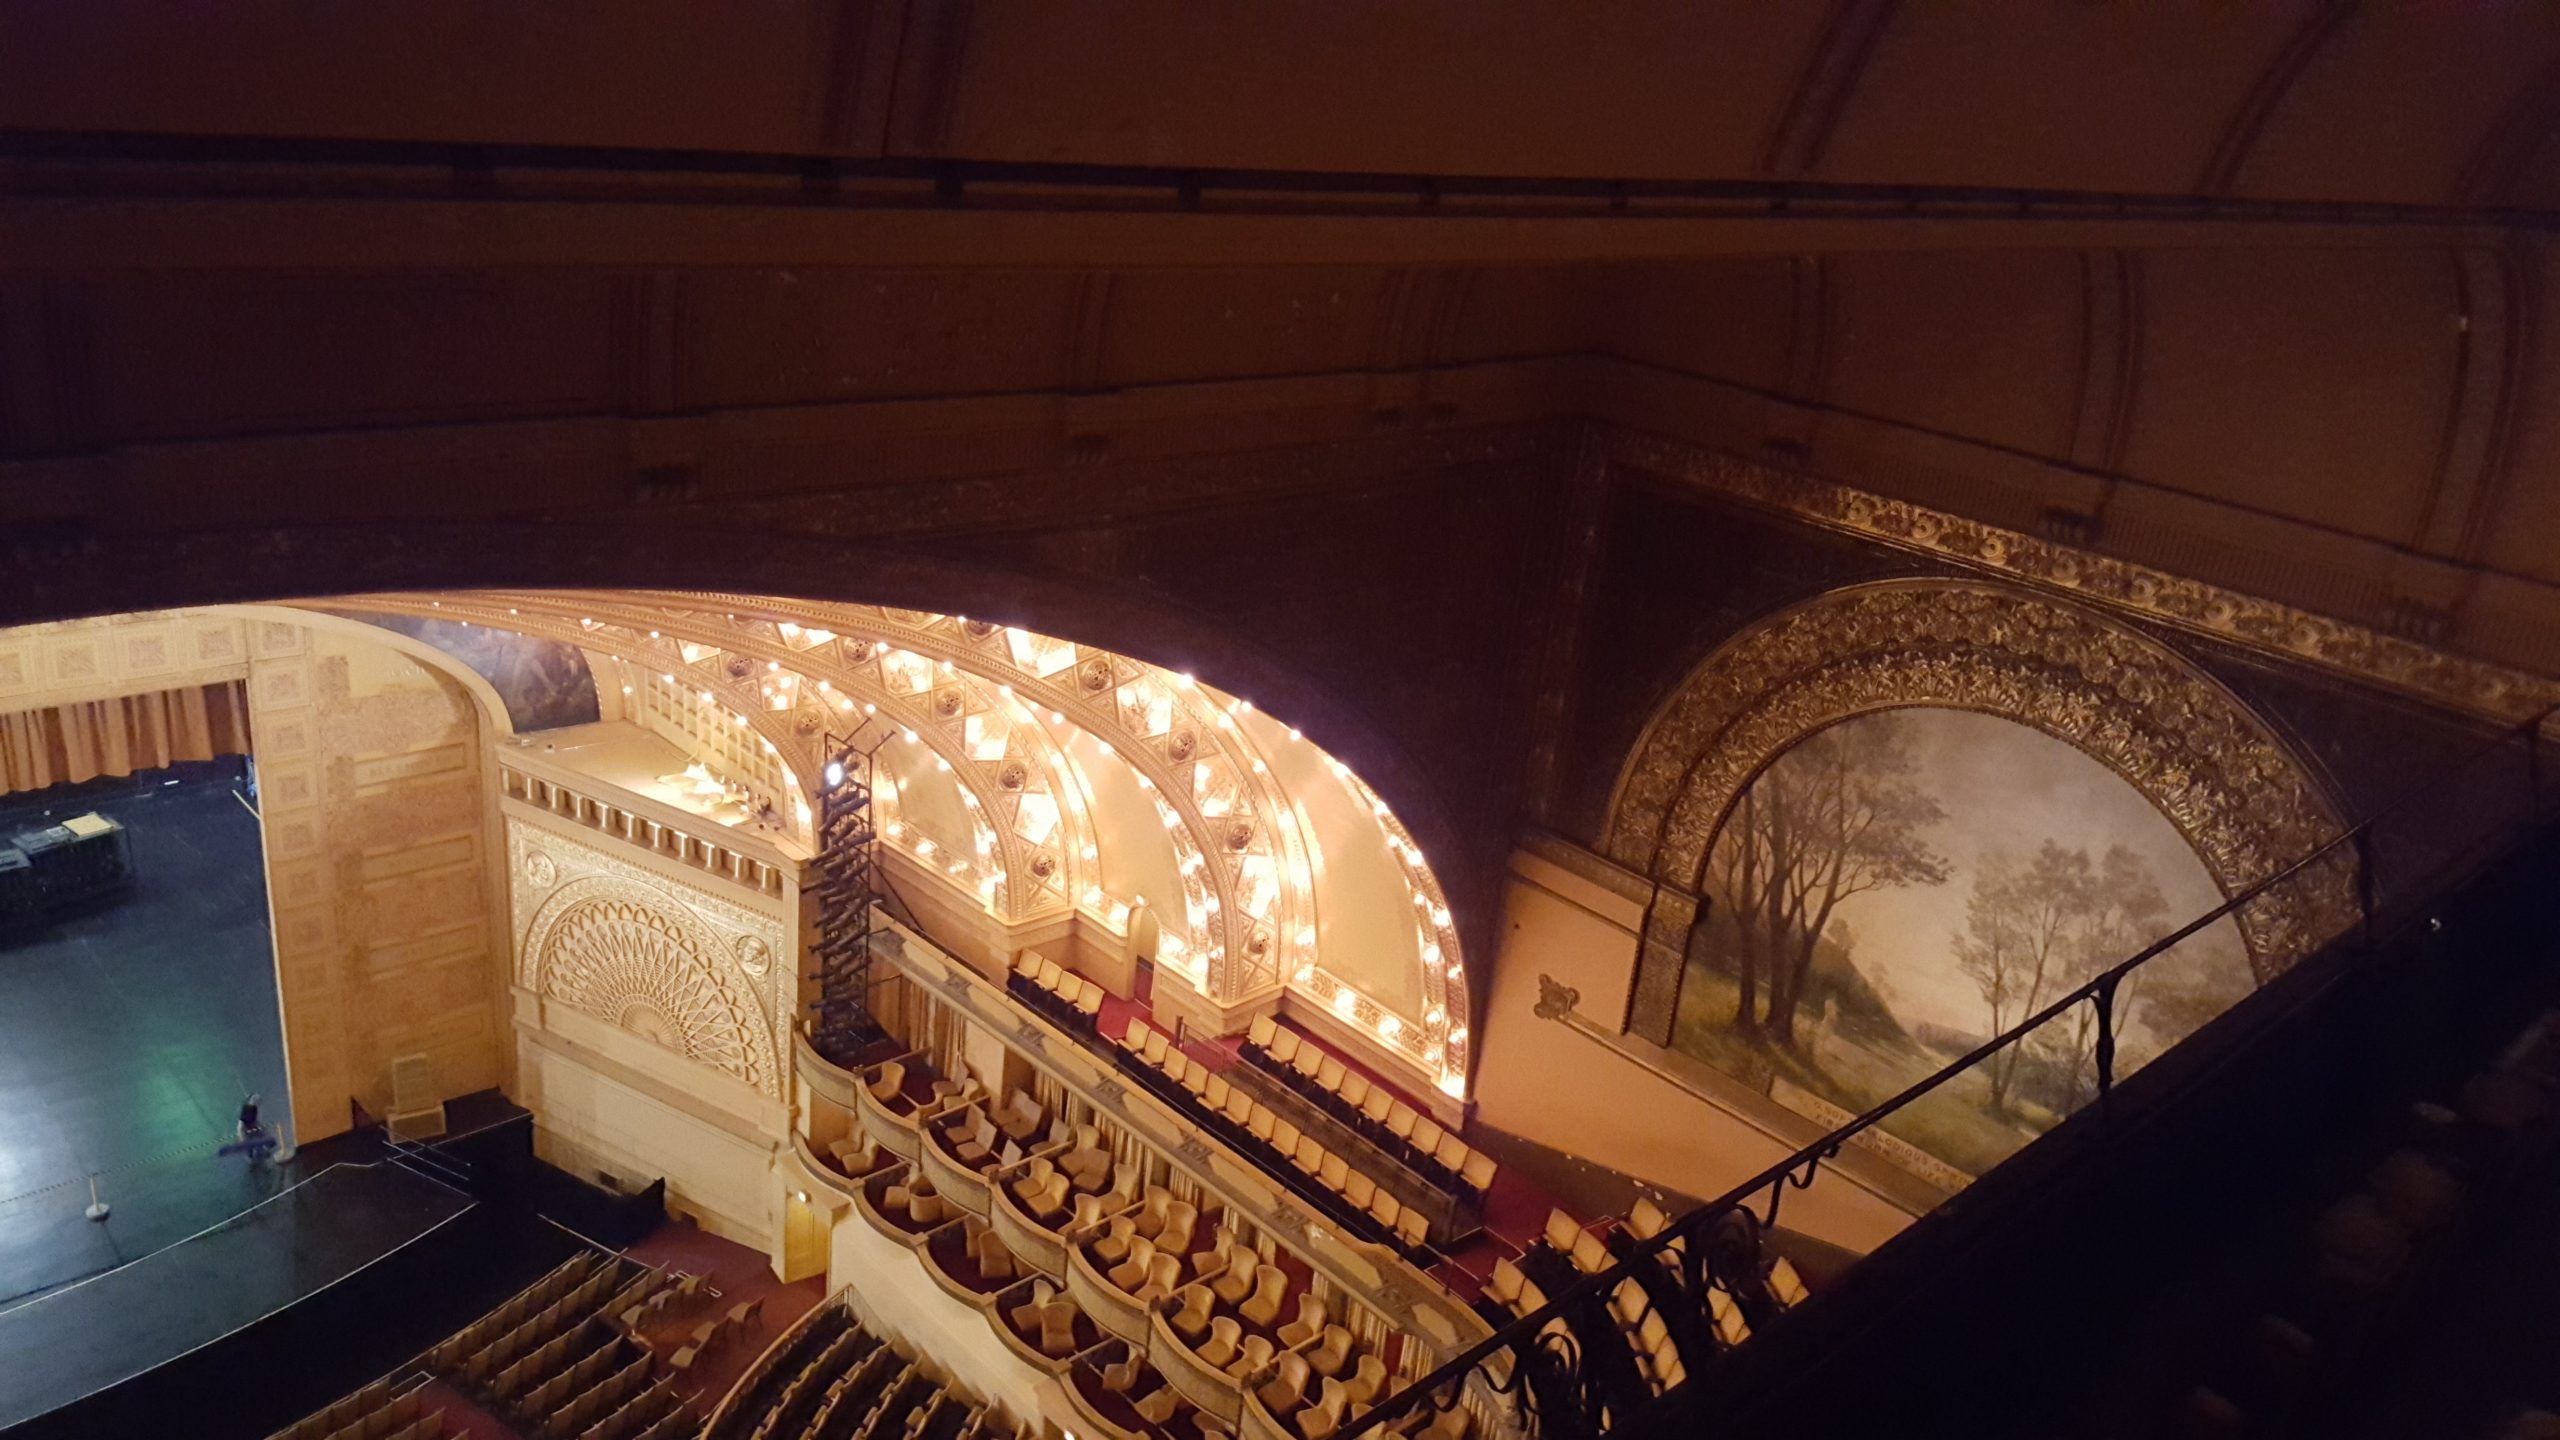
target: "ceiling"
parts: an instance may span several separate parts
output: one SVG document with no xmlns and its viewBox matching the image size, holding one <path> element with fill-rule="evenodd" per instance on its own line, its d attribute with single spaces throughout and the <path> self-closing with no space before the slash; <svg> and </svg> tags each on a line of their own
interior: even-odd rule
<svg viewBox="0 0 2560 1440">
<path fill-rule="evenodd" d="M 2560 96 L 2560 15 L 2543 6 L 2101 5 L 1716 4 L 1485 10 L 1456 0 L 1374 7 L 1295 3 L 1206 8 L 1159 0 L 1110 7 L 783 0 L 742 10 L 663 0 L 565 0 L 531 15 L 496 0 L 401 0 L 344 10 L 265 4 L 173 9 L 132 0 L 15 9 L 0 48 L 0 125 L 31 130 L 311 137 L 1388 175 L 1816 182 L 2537 208 L 2560 198 L 2551 124 Z"/>
<path fill-rule="evenodd" d="M 1453 864 L 1465 911 L 1487 913 L 1516 781 L 1474 773 L 1522 727 L 1512 671 L 1377 658 L 1387 626 L 1340 625 L 1309 597 L 1394 590 L 1377 571 L 1417 572 L 1378 614 L 1482 617 L 1491 651 L 1537 652 L 1543 591 L 1513 582 L 1567 535 L 1551 501 L 1590 473 L 1595 426 L 1747 456 L 2518 669 L 2560 674 L 2560 419 L 2551 230 L 2560 195 L 2560 14 L 2547 7 L 1702 5 L 1488 12 L 1475 5 L 1046 8 L 909 0 L 707 8 L 668 0 L 162 7 L 104 0 L 0 12 L 0 566 L 0 620 L 401 586 L 698 585 L 998 613 L 1353 720 L 1324 731 Z M 1444 515 L 1365 532 L 1378 490 L 1429 474 Z M 1416 739 L 1474 727 L 1505 737 L 1478 753 Z M 1116 558 L 1188 525 L 1143 567 Z M 1273 544 L 1284 511 L 1320 534 Z"/>
</svg>

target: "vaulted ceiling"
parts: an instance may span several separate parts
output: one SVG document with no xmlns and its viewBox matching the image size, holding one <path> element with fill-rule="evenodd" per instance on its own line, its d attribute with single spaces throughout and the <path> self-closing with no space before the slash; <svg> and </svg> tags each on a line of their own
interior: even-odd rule
<svg viewBox="0 0 2560 1440">
<path fill-rule="evenodd" d="M 990 613 L 1135 653 L 1141 609 L 1184 611 L 1203 640 L 1240 612 L 1303 643 L 1276 668 L 1241 645 L 1146 655 L 1260 695 L 1316 650 L 1340 657 L 1300 710 L 1344 702 L 1388 735 L 1436 693 L 1421 667 L 1375 659 L 1376 634 L 1290 629 L 1329 565 L 1501 574 L 1510 561 L 1454 543 L 1458 500 L 1426 532 L 1366 534 L 1365 486 L 1432 472 L 1528 549 L 1551 541 L 1540 492 L 1473 483 L 1478 472 L 1571 474 L 1580 425 L 1596 423 L 1740 453 L 2526 669 L 2560 671 L 2560 398 L 2551 234 L 2560 195 L 2560 14 L 2549 7 L 1705 5 L 1489 11 L 1467 4 L 1069 7 L 905 0 L 708 7 L 671 0 L 160 7 L 101 0 L 0 12 L 0 564 L 0 618 L 389 587 L 696 584 Z M 1030 553 L 1077 586 L 1110 549 L 1212 513 L 1235 517 L 1185 565 L 1097 589 L 944 593 L 912 557 Z M 1346 742 L 1355 767 L 1428 828 L 1394 754 Z M 1340 527 L 1255 568 L 1276 506 Z M 1438 573 L 1397 615 L 1535 602 L 1509 590 L 1461 600 Z M 1464 783 L 1429 786 L 1463 816 Z"/>
</svg>

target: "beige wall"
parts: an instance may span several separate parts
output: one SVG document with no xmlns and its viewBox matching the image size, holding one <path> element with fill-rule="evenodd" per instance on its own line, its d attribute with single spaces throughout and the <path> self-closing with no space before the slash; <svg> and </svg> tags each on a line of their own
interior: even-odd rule
<svg viewBox="0 0 2560 1440">
<path fill-rule="evenodd" d="M 241 619 L 173 610 L 0 629 L 0 711 L 15 712 L 171 689 L 245 677 L 249 664 Z"/>
<path fill-rule="evenodd" d="M 1484 1124 L 1689 1195 L 1710 1199 L 1784 1158 L 1798 1145 L 1676 1084 L 1671 1077 L 1564 1023 L 1536 1015 L 1543 976 L 1579 993 L 1578 1012 L 1608 1029 L 1619 1023 L 1632 974 L 1641 902 L 1536 855 L 1515 854 L 1476 1081 L 1477 1117 Z M 1788 1228 L 1864 1253 L 1909 1224 L 1910 1214 L 1828 1168 L 1808 1191 L 1787 1193 L 1781 1219 Z"/>
<path fill-rule="evenodd" d="M 774 1158 L 787 1142 L 791 1031 L 799 1000 L 794 886 L 775 896 L 510 799 L 504 808 L 518 1077 L 513 1097 L 535 1113 L 538 1154 L 585 1179 L 603 1173 L 634 1184 L 664 1177 L 670 1206 L 713 1232 L 781 1257 L 784 1192 Z"/>
<path fill-rule="evenodd" d="M 691 1217 L 705 1230 L 770 1254 L 778 1243 L 778 1191 L 773 1161 L 777 1141 L 739 1124 L 735 1116 L 687 1102 L 687 1093 L 620 1064 L 605 1049 L 579 1045 L 554 1025 L 531 1024 L 520 1034 L 516 1099 L 536 1114 L 537 1155 L 585 1181 L 607 1176 L 629 1187 L 665 1178 L 670 1211 Z M 587 1034 L 615 1050 L 606 1026 Z"/>
<path fill-rule="evenodd" d="M 487 726 L 460 685 L 389 647 L 348 634 L 271 619 L 247 620 L 250 704 L 296 1137 L 308 1142 L 349 1128 L 351 1099 L 378 1117 L 388 1111 L 392 1059 L 415 1052 L 430 1056 L 442 1098 L 500 1085 L 506 1074 L 497 978 L 502 972 L 488 852 Z"/>
</svg>

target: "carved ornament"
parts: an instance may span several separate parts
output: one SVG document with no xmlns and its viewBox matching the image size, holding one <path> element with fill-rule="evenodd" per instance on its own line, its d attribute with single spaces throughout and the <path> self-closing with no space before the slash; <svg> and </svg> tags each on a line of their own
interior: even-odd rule
<svg viewBox="0 0 2560 1440">
<path fill-rule="evenodd" d="M 1651 436 L 1619 432 L 1610 437 L 1611 459 L 1842 533 L 1986 569 L 2274 657 L 2317 667 L 2486 718 L 2522 724 L 2560 703 L 2560 680 L 2445 654 L 2427 646 L 2284 604 L 1813 477 Z"/>
<path fill-rule="evenodd" d="M 774 963 L 786 946 L 781 922 L 623 860 L 598 847 L 509 818 L 516 979 L 527 988 L 721 1072 L 772 1098 L 782 1099 L 790 1010 L 785 989 L 796 982 L 790 967 Z"/>
</svg>

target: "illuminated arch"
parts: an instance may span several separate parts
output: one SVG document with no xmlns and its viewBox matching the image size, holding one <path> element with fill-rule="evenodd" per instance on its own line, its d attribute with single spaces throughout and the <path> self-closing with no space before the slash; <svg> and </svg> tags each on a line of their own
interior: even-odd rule
<svg viewBox="0 0 2560 1440">
<path fill-rule="evenodd" d="M 1097 793 L 1063 739 L 1081 734 L 1132 777 L 1180 875 L 1181 895 L 1150 898 L 1177 938 L 1167 957 L 1184 980 L 1224 1006 L 1291 988 L 1461 1095 L 1469 1050 L 1464 963 L 1445 896 L 1414 838 L 1366 783 L 1249 701 L 1125 655 L 968 617 L 897 608 L 703 593 L 619 592 L 483 592 L 347 597 L 319 605 L 458 618 L 562 641 L 709 696 L 765 743 L 793 778 L 801 805 L 813 797 L 825 740 L 857 712 L 913 735 L 951 775 L 980 829 L 977 883 L 984 905 L 1000 919 L 1020 921 L 1075 906 L 1117 930 L 1127 909 L 1096 903 Z M 1333 814 L 1355 814 L 1367 838 L 1343 841 L 1381 856 L 1369 874 L 1392 874 L 1414 975 L 1388 995 L 1327 965 L 1319 950 L 1319 901 L 1330 885 L 1306 801 L 1290 784 L 1339 792 Z"/>
</svg>

